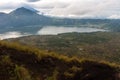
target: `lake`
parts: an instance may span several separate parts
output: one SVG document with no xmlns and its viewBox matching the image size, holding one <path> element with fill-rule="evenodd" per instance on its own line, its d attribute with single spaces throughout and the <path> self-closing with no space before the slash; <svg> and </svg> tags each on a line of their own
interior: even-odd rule
<svg viewBox="0 0 120 80">
<path fill-rule="evenodd" d="M 35 27 L 26 27 L 16 28 L 4 29 L 4 31 L 1 31 L 0 34 L 0 38 L 1 40 L 11 38 L 15 38 L 24 36 L 33 35 L 56 35 L 62 33 L 67 33 L 74 32 L 85 33 L 98 32 L 99 31 L 104 32 L 108 30 L 94 28 L 82 27 L 70 27 L 58 26 L 60 27 L 56 26 L 47 26 L 41 27 L 37 26 Z"/>
</svg>

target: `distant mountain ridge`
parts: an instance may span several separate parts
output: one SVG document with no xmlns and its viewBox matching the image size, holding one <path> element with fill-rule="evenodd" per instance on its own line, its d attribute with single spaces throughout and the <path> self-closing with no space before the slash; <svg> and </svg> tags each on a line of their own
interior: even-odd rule
<svg viewBox="0 0 120 80">
<path fill-rule="evenodd" d="M 28 9 L 24 7 L 20 7 L 22 8 L 17 8 L 17 9 L 9 13 L 9 14 L 14 15 L 19 15 L 17 16 L 22 15 L 37 15 L 37 13 L 35 11 Z M 37 10 L 36 9 L 36 11 L 37 11 Z"/>
<path fill-rule="evenodd" d="M 118 19 L 77 19 L 67 18 L 63 18 L 53 17 L 47 16 L 40 14 L 37 13 L 38 11 L 32 8 L 31 8 L 22 7 L 18 8 L 7 14 L 3 13 L 0 13 L 0 28 L 3 27 L 1 28 L 5 27 L 3 28 L 7 27 L 11 27 L 15 28 L 17 27 L 32 26 L 34 27 L 34 25 L 45 26 L 66 26 L 69 27 L 67 26 L 86 27 L 91 27 L 100 28 L 109 29 L 113 31 L 120 31 L 120 20 Z"/>
<path fill-rule="evenodd" d="M 8 14 L 1 12 L 0 11 L 0 16 L 6 16 Z"/>
<path fill-rule="evenodd" d="M 49 21 L 49 17 L 43 16 L 44 15 L 39 15 L 37 12 L 37 10 L 33 10 L 23 7 L 19 8 L 16 8 L 18 9 L 14 10 L 6 15 L 5 15 L 3 19 L 3 16 L 0 16 L 0 27 L 21 27 L 33 25 L 45 25 L 46 22 L 46 25 L 48 21 L 49 23 L 48 19 Z M 0 14 L 2 15 L 5 13 Z"/>
</svg>

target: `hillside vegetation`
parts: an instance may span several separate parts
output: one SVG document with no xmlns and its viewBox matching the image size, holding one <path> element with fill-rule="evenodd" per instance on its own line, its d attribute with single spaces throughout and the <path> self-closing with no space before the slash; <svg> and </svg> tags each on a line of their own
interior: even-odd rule
<svg viewBox="0 0 120 80">
<path fill-rule="evenodd" d="M 120 69 L 118 65 L 113 65 L 108 63 L 98 62 L 90 60 L 80 59 L 73 57 L 75 58 L 70 58 L 66 56 L 56 54 L 51 52 L 49 53 L 45 51 L 41 50 L 31 47 L 22 46 L 18 44 L 14 43 L 11 43 L 0 41 L 0 80 L 120 80 L 120 78 L 119 73 Z"/>
<path fill-rule="evenodd" d="M 37 47 L 41 49 L 46 50 L 49 52 L 55 52 L 63 55 L 63 54 L 71 57 L 74 56 L 78 56 L 76 57 L 83 58 L 92 59 L 96 61 L 106 61 L 118 64 L 120 64 L 120 33 L 108 32 L 96 32 L 92 33 L 68 33 L 56 35 L 52 35 L 32 36 L 25 37 L 14 39 L 10 39 L 6 41 L 9 41 L 18 42 L 26 45 L 33 46 Z"/>
</svg>

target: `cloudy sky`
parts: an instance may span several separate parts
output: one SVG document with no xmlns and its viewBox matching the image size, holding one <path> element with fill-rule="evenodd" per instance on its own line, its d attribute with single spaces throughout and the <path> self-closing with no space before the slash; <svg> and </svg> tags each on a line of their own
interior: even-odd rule
<svg viewBox="0 0 120 80">
<path fill-rule="evenodd" d="M 120 0 L 0 0 L 0 12 L 7 12 L 7 13 L 19 7 L 26 6 L 28 7 L 29 6 L 34 8 L 42 12 L 47 15 L 63 17 L 71 17 L 88 18 L 120 18 Z"/>
</svg>

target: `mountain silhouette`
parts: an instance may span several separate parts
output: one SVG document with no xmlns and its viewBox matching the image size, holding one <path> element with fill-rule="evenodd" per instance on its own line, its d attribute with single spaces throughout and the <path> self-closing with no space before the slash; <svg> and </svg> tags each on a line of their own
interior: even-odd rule
<svg viewBox="0 0 120 80">
<path fill-rule="evenodd" d="M 0 16 L 1 14 L 2 18 L 0 18 L 0 27 L 21 27 L 35 25 L 44 25 L 51 21 L 49 17 L 42 15 L 38 14 L 37 12 L 38 11 L 34 9 L 30 9 L 23 7 L 19 7 L 21 8 L 18 8 L 12 11 L 8 14 L 5 15 L 4 13 L 0 13 Z M 3 17 L 4 15 L 4 19 Z"/>
<path fill-rule="evenodd" d="M 44 26 L 74 26 L 81 27 L 79 26 L 89 27 L 90 25 L 94 25 L 92 26 L 98 28 L 98 26 L 102 28 L 108 29 L 108 28 L 114 31 L 120 31 L 120 26 L 119 28 L 120 24 L 120 19 L 116 20 L 114 19 L 110 20 L 112 19 L 80 19 L 66 18 L 52 17 L 41 14 L 38 14 L 38 11 L 36 9 L 29 7 L 22 7 L 18 8 L 14 10 L 7 14 L 5 13 L 0 13 L 0 27 L 11 27 L 15 28 L 28 26 L 32 26 L 34 27 L 35 25 Z"/>
<path fill-rule="evenodd" d="M 15 10 L 9 13 L 11 15 L 17 15 L 15 16 L 24 15 L 38 15 L 35 11 L 28 9 L 24 7 L 19 7 L 21 8 L 18 8 Z M 37 11 L 37 10 L 36 9 L 36 11 Z"/>
</svg>

